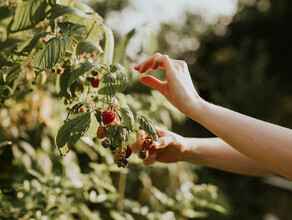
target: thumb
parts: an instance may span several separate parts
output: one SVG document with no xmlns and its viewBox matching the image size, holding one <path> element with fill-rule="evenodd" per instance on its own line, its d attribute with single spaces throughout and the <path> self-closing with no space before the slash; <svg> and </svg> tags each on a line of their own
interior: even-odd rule
<svg viewBox="0 0 292 220">
<path fill-rule="evenodd" d="M 163 94 L 164 88 L 167 84 L 166 82 L 163 82 L 154 77 L 150 75 L 145 75 L 140 78 L 140 82 L 144 84 L 145 85 L 157 90 L 158 91 Z"/>
</svg>

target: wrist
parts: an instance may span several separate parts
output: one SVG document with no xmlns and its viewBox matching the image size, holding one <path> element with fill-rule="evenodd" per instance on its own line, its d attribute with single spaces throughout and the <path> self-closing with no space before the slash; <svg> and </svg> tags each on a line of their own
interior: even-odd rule
<svg viewBox="0 0 292 220">
<path fill-rule="evenodd" d="M 181 156 L 179 161 L 188 162 L 196 163 L 197 153 L 197 146 L 193 143 L 195 143 L 193 139 L 195 138 L 183 138 L 181 149 Z"/>
<path fill-rule="evenodd" d="M 205 100 L 200 97 L 189 103 L 189 106 L 183 113 L 189 117 L 190 118 L 198 122 L 204 111 L 204 110 L 208 104 Z"/>
</svg>

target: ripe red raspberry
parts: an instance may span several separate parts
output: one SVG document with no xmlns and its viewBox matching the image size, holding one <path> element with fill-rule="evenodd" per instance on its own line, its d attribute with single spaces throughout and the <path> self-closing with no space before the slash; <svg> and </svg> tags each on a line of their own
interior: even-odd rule
<svg viewBox="0 0 292 220">
<path fill-rule="evenodd" d="M 127 145 L 127 148 L 125 154 L 125 158 L 129 158 L 132 153 L 132 147 L 129 145 Z"/>
<path fill-rule="evenodd" d="M 99 87 L 100 79 L 98 78 L 94 78 L 96 79 L 91 79 L 90 82 L 92 87 L 94 88 L 98 88 Z"/>
<path fill-rule="evenodd" d="M 111 123 L 115 120 L 115 116 L 114 112 L 107 110 L 105 110 L 102 114 L 102 120 L 105 125 L 107 125 Z"/>
<path fill-rule="evenodd" d="M 104 126 L 99 126 L 97 132 L 97 138 L 101 139 L 105 137 L 105 135 L 107 132 L 107 128 Z"/>
</svg>

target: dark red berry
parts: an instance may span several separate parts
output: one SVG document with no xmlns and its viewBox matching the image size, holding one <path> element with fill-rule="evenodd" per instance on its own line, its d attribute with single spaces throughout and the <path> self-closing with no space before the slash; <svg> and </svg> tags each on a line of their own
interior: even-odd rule
<svg viewBox="0 0 292 220">
<path fill-rule="evenodd" d="M 98 75 L 98 71 L 92 70 L 91 73 L 92 76 L 97 76 Z"/>
<path fill-rule="evenodd" d="M 114 112 L 107 110 L 105 110 L 102 114 L 102 120 L 105 125 L 107 125 L 111 123 L 115 120 L 115 116 Z"/>
<path fill-rule="evenodd" d="M 149 151 L 144 148 L 144 149 L 141 150 L 139 154 L 139 157 L 142 159 L 147 159 L 149 155 Z"/>
<path fill-rule="evenodd" d="M 127 148 L 125 154 L 125 158 L 129 158 L 131 156 L 132 152 L 132 147 L 129 145 L 127 145 Z"/>
<path fill-rule="evenodd" d="M 91 80 L 90 82 L 93 88 L 98 88 L 99 86 L 100 79 L 98 78 Z"/>
<path fill-rule="evenodd" d="M 119 161 L 117 162 L 121 162 L 121 167 L 125 167 L 124 168 L 128 166 L 128 161 L 124 158 L 123 158 Z"/>
<path fill-rule="evenodd" d="M 114 152 L 116 148 L 116 146 L 115 148 L 112 144 L 110 147 L 110 149 L 113 153 Z"/>
<path fill-rule="evenodd" d="M 104 148 L 107 148 L 111 146 L 111 143 L 109 139 L 106 139 L 101 142 L 101 143 Z"/>
</svg>

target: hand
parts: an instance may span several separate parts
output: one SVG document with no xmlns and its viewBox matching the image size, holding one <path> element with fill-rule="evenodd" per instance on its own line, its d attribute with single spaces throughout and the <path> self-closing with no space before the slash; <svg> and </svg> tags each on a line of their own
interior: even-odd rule
<svg viewBox="0 0 292 220">
<path fill-rule="evenodd" d="M 155 128 L 159 138 L 158 137 L 158 141 L 159 145 L 157 150 L 156 148 L 153 153 L 149 155 L 147 159 L 143 160 L 144 165 L 149 165 L 155 163 L 156 161 L 160 162 L 169 163 L 178 162 L 181 158 L 181 157 L 183 150 L 183 144 L 184 138 L 181 136 L 172 132 L 163 129 L 156 126 Z M 142 148 L 142 142 L 138 140 L 140 140 L 140 133 L 137 133 L 137 141 L 131 145 L 135 148 L 140 151 Z"/>
<path fill-rule="evenodd" d="M 158 68 L 165 69 L 165 74 L 168 82 L 163 82 L 154 77 L 149 75 L 145 75 L 140 78 L 140 81 L 144 84 L 159 91 L 161 93 L 179 110 L 184 114 L 189 115 L 194 110 L 193 107 L 196 101 L 201 99 L 195 89 L 192 82 L 188 69 L 187 64 L 183 61 L 170 59 L 167 55 L 162 55 L 157 53 L 152 56 L 141 63 L 134 66 L 134 69 L 140 72 L 140 73 L 144 73 Z"/>
</svg>

